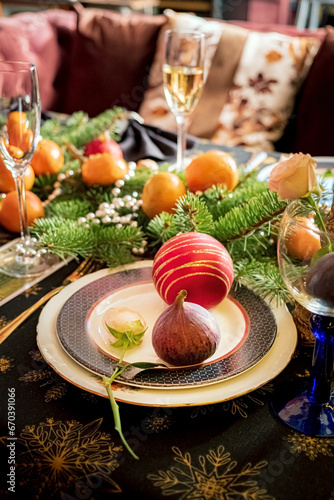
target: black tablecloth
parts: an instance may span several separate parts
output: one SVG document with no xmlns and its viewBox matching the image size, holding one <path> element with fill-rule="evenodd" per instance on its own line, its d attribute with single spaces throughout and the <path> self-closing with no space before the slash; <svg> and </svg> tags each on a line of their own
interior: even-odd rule
<svg viewBox="0 0 334 500">
<path fill-rule="evenodd" d="M 124 448 L 114 427 L 109 401 L 79 389 L 56 374 L 41 356 L 36 343 L 36 327 L 40 312 L 36 312 L 0 346 L 1 405 L 1 498 L 72 499 L 109 499 L 112 493 L 123 499 L 162 499 L 167 495 L 177 499 L 273 499 L 282 500 L 331 499 L 334 493 L 333 464 L 334 441 L 328 438 L 322 439 L 308 437 L 288 429 L 272 415 L 269 402 L 280 381 L 296 376 L 305 378 L 311 365 L 312 349 L 299 347 L 290 363 L 278 377 L 257 390 L 236 399 L 211 405 L 188 407 L 145 407 L 119 403 L 124 433 L 141 460 L 135 461 Z M 0 311 L 1 326 L 33 303 L 51 288 L 60 284 L 62 280 L 77 264 L 72 263 L 3 306 Z M 15 456 L 15 493 L 9 492 L 11 459 Z M 15 447 L 8 439 L 10 422 L 15 424 Z M 15 393 L 15 417 L 8 409 L 8 403 Z"/>
</svg>

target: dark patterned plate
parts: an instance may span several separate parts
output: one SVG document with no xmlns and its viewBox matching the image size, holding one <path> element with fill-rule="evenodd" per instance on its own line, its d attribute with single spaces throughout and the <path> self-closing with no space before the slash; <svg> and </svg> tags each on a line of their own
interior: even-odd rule
<svg viewBox="0 0 334 500">
<path fill-rule="evenodd" d="M 95 280 L 74 293 L 64 304 L 57 318 L 57 335 L 62 346 L 69 355 L 82 366 L 99 375 L 110 376 L 117 363 L 117 350 L 106 352 L 99 344 L 99 322 L 103 312 L 109 307 L 128 307 L 139 312 L 149 326 L 142 346 L 134 348 L 125 361 L 159 361 L 148 357 L 151 343 L 150 336 L 155 320 L 166 306 L 154 290 L 151 278 L 152 268 L 148 266 L 115 273 Z M 249 369 L 259 362 L 269 351 L 276 337 L 277 328 L 274 316 L 267 304 L 252 291 L 241 286 L 237 291 L 233 291 L 223 303 L 210 311 L 218 321 L 223 339 L 215 355 L 204 363 L 193 367 L 165 369 L 153 369 L 140 372 L 130 379 L 127 370 L 118 377 L 118 381 L 132 386 L 155 388 L 180 388 L 212 384 L 231 378 Z"/>
</svg>

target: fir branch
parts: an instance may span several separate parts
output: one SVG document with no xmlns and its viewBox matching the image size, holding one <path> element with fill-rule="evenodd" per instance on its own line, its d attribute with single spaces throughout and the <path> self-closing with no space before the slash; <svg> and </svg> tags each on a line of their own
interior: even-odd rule
<svg viewBox="0 0 334 500">
<path fill-rule="evenodd" d="M 106 266 L 111 268 L 128 264 L 134 262 L 134 256 L 132 253 L 130 248 L 126 248 L 122 245 L 123 246 L 111 245 L 103 245 L 96 250 L 94 254 L 94 258 L 99 261 L 103 262 Z"/>
<path fill-rule="evenodd" d="M 265 262 L 254 259 L 250 261 L 245 259 L 234 263 L 234 287 L 244 285 L 251 288 L 257 294 L 271 303 L 272 301 L 276 300 L 276 304 L 291 302 L 292 298 L 284 283 L 277 265 L 277 259 L 269 259 Z"/>
<path fill-rule="evenodd" d="M 127 246 L 131 248 L 133 247 L 140 248 L 142 242 L 146 237 L 138 227 L 126 226 L 121 227 L 123 228 L 118 228 L 114 226 L 93 226 L 96 240 L 97 247 L 104 244 L 121 245 Z"/>
<path fill-rule="evenodd" d="M 161 214 L 153 218 L 149 223 L 147 227 L 146 231 L 148 235 L 152 241 L 151 245 L 154 247 L 162 244 L 177 234 L 177 230 L 175 226 L 174 221 L 175 215 L 166 212 L 162 212 Z"/>
<path fill-rule="evenodd" d="M 76 148 L 81 148 L 104 132 L 108 130 L 112 139 L 118 140 L 118 127 L 117 122 L 123 118 L 126 113 L 124 109 L 117 107 L 113 108 L 105 111 L 96 117 L 89 119 L 88 115 L 81 112 L 75 113 L 64 123 L 58 123 L 54 120 L 47 120 L 41 129 L 41 135 L 45 138 L 52 140 L 60 146 L 67 142 L 73 144 Z"/>
<path fill-rule="evenodd" d="M 57 180 L 57 174 L 44 174 L 35 177 L 34 186 L 33 184 L 32 192 L 35 194 L 43 201 L 48 198 L 49 195 L 53 192 L 54 188 L 54 184 Z"/>
<path fill-rule="evenodd" d="M 185 233 L 195 231 L 212 235 L 214 228 L 214 224 L 212 216 L 203 200 L 202 200 L 192 193 L 188 193 L 181 198 L 177 202 L 173 224 L 177 235 L 180 232 Z"/>
<path fill-rule="evenodd" d="M 220 189 L 220 193 L 217 187 L 214 191 L 204 193 L 203 197 L 214 219 L 215 220 L 224 215 L 235 207 L 245 203 L 253 197 L 267 190 L 267 183 L 256 180 L 252 180 L 241 187 L 233 191 L 228 191 Z"/>
<path fill-rule="evenodd" d="M 79 217 L 84 216 L 95 208 L 89 200 L 85 199 L 75 198 L 77 199 L 62 200 L 58 200 L 55 202 L 47 205 L 45 211 L 47 217 L 51 217 L 56 216 L 56 217 L 65 218 L 76 221 Z"/>
<path fill-rule="evenodd" d="M 240 206 L 234 208 L 225 215 L 221 217 L 215 222 L 214 235 L 219 241 L 224 242 L 230 241 L 244 236 L 256 230 L 266 223 L 277 218 L 285 210 L 286 202 L 279 201 L 276 193 L 267 190 L 252 198 L 246 203 Z"/>
<path fill-rule="evenodd" d="M 72 221 L 68 221 L 58 217 L 51 218 L 43 218 L 36 220 L 31 232 L 38 238 L 38 244 L 43 247 L 62 258 L 69 256 L 78 257 L 78 256 L 87 257 L 94 255 L 95 245 L 95 240 L 93 232 L 89 229 Z"/>
<path fill-rule="evenodd" d="M 132 251 L 133 248 L 139 249 L 145 239 L 145 236 L 139 228 L 128 226 L 117 228 L 114 226 L 93 226 L 95 246 L 94 256 L 99 260 L 106 263 L 107 266 L 112 267 L 119 265 L 123 265 L 132 262 L 134 258 Z"/>
<path fill-rule="evenodd" d="M 261 231 L 255 231 L 243 237 L 225 243 L 226 248 L 230 254 L 233 261 L 237 261 L 245 258 L 252 259 L 255 254 L 259 260 L 260 259 L 270 257 L 276 258 L 277 253 L 277 249 L 273 231 L 271 227 L 271 222 L 261 227 Z"/>
</svg>

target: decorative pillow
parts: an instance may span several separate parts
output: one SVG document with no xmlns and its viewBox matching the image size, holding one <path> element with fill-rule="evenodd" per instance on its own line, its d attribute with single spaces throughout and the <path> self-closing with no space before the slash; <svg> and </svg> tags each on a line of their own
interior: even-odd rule
<svg viewBox="0 0 334 500">
<path fill-rule="evenodd" d="M 334 68 L 333 64 L 334 56 L 334 27 L 328 26 L 326 30 L 327 34 L 315 58 L 307 78 L 298 95 L 295 108 L 292 114 L 290 122 L 276 148 L 282 151 L 291 152 L 301 152 L 321 156 L 334 156 L 334 127 L 333 123 L 334 111 L 334 101 L 333 97 L 334 79 Z"/>
<path fill-rule="evenodd" d="M 36 65 L 39 82 L 41 102 L 43 109 L 49 109 L 52 105 L 54 101 L 56 92 L 53 85 L 60 63 L 60 54 L 56 31 L 51 23 L 43 13 L 24 13 L 20 14 L 16 14 L 10 17 L 0 18 L 0 60 L 18 60 L 30 62 Z"/>
<path fill-rule="evenodd" d="M 200 19 L 194 16 L 167 12 L 169 20 L 165 28 L 180 29 L 188 28 L 200 30 L 207 34 L 207 68 L 208 74 L 203 93 L 198 105 L 199 109 L 210 79 L 210 91 L 218 96 L 223 81 L 230 84 L 227 98 L 216 99 L 217 122 L 210 109 L 205 117 L 205 112 L 197 113 L 197 108 L 190 118 L 189 131 L 195 135 L 207 138 L 218 144 L 247 146 L 253 149 L 274 150 L 273 142 L 281 136 L 293 107 L 296 94 L 309 69 L 320 44 L 319 40 L 307 37 L 292 37 L 275 33 L 262 33 L 254 32 L 226 23 Z M 149 85 L 139 112 L 146 122 L 170 130 L 176 130 L 175 119 L 168 107 L 163 93 L 162 74 L 161 33 L 149 79 Z M 217 59 L 217 47 L 234 58 L 236 50 L 241 52 L 234 66 L 229 66 L 229 58 Z M 219 70 L 231 73 L 223 78 L 217 78 L 217 64 Z M 231 52 L 226 46 L 225 40 L 231 45 Z"/>
<path fill-rule="evenodd" d="M 219 124 L 212 138 L 214 143 L 245 146 L 253 149 L 274 150 L 274 142 L 281 137 L 293 108 L 297 91 L 305 78 L 320 44 L 318 40 L 312 38 L 298 37 L 291 37 L 275 33 L 267 33 L 249 32 L 248 37 L 233 82 L 228 102 L 224 106 L 219 118 Z"/>
<path fill-rule="evenodd" d="M 80 110 L 84 110 L 92 117 L 107 109 L 116 105 L 132 110 L 137 111 L 144 95 L 151 62 L 154 54 L 156 43 L 160 28 L 166 21 L 165 16 L 147 16 L 143 14 L 132 14 L 128 16 L 116 12 L 99 9 L 82 9 L 78 14 L 78 24 L 73 46 L 68 88 L 65 105 L 65 112 L 70 113 Z"/>
</svg>

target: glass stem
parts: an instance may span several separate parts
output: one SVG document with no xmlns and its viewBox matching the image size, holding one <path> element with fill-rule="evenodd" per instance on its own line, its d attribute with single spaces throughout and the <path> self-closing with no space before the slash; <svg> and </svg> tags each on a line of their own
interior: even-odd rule
<svg viewBox="0 0 334 500">
<path fill-rule="evenodd" d="M 334 317 L 328 317 L 315 314 L 311 316 L 311 329 L 316 339 L 313 354 L 312 366 L 307 395 L 310 402 L 317 404 L 322 404 L 328 402 L 330 398 L 333 363 L 334 326 Z"/>
<path fill-rule="evenodd" d="M 177 154 L 176 171 L 180 173 L 183 169 L 185 152 L 186 148 L 185 140 L 186 128 L 186 120 L 184 116 L 182 115 L 176 115 L 177 129 Z"/>
<path fill-rule="evenodd" d="M 27 213 L 26 203 L 25 188 L 25 176 L 24 172 L 22 173 L 19 172 L 14 175 L 15 184 L 18 195 L 19 214 L 20 220 L 20 229 L 21 239 L 25 239 L 29 237 Z"/>
</svg>

